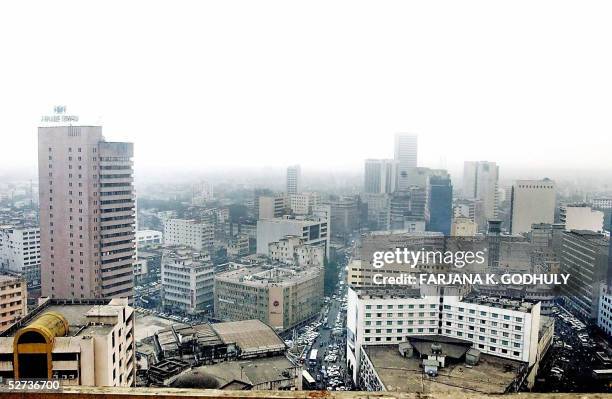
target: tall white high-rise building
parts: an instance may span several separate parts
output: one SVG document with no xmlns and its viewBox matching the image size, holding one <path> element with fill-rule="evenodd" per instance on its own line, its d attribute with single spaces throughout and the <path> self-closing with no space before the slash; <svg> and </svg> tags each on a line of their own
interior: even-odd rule
<svg viewBox="0 0 612 399">
<path fill-rule="evenodd" d="M 554 219 L 556 195 L 556 187 L 554 182 L 548 178 L 541 180 L 517 180 L 512 188 L 511 203 L 511 233 L 516 234 L 531 232 L 532 224 L 539 223 L 553 223 Z"/>
<path fill-rule="evenodd" d="M 364 186 L 364 192 L 369 193 L 378 194 L 385 193 L 389 194 L 394 192 L 396 188 L 397 178 L 397 161 L 386 159 L 368 159 L 365 161 Z"/>
<path fill-rule="evenodd" d="M 498 190 L 499 168 L 495 162 L 481 161 L 468 161 L 464 163 L 463 188 L 463 194 L 466 199 L 481 200 L 483 204 L 482 211 L 483 211 L 482 220 L 494 219 L 498 217 L 498 205 L 499 201 L 498 194 Z"/>
<path fill-rule="evenodd" d="M 133 143 L 104 141 L 101 126 L 48 126 L 39 128 L 38 133 L 41 275 L 43 296 L 54 298 L 92 298 L 133 297 L 133 264 L 135 257 L 135 201 L 133 183 Z"/>
<path fill-rule="evenodd" d="M 287 194 L 296 194 L 300 192 L 301 167 L 299 165 L 295 165 L 287 168 Z"/>
<path fill-rule="evenodd" d="M 398 189 L 401 190 L 407 189 L 411 184 L 409 180 L 410 170 L 417 167 L 417 134 L 400 133 L 396 133 L 395 137 L 394 152 L 394 158 L 398 165 Z"/>
</svg>

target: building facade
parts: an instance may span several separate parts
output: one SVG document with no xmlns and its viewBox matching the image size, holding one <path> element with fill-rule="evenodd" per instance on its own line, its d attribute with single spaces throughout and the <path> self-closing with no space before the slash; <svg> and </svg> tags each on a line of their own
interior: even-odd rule
<svg viewBox="0 0 612 399">
<path fill-rule="evenodd" d="M 214 226 L 213 224 L 192 219 L 169 219 L 164 222 L 164 244 L 170 246 L 187 246 L 199 251 L 211 251 L 214 244 Z"/>
<path fill-rule="evenodd" d="M 18 225 L 8 225 L 6 226 L 0 226 L 0 270 L 16 273 L 22 275 L 26 280 L 29 287 L 36 287 L 40 286 L 40 229 L 38 226 Z"/>
<path fill-rule="evenodd" d="M 26 281 L 23 277 L 6 275 L 0 275 L 0 332 L 4 331 L 11 325 L 23 317 L 27 314 L 27 296 Z"/>
<path fill-rule="evenodd" d="M 416 134 L 398 133 L 395 135 L 394 148 L 394 159 L 397 163 L 397 177 L 398 181 L 397 185 L 397 189 L 404 190 L 413 184 L 410 180 L 410 172 L 417 167 L 417 142 L 418 138 Z"/>
<path fill-rule="evenodd" d="M 364 176 L 364 192 L 374 194 L 388 194 L 392 193 L 396 190 L 398 166 L 398 161 L 387 159 L 368 159 L 365 161 Z"/>
<path fill-rule="evenodd" d="M 327 219 L 317 218 L 308 219 L 304 218 L 277 218 L 257 221 L 257 253 L 267 255 L 269 250 L 269 244 L 278 241 L 286 236 L 298 236 L 304 238 L 307 244 L 317 244 L 321 243 L 325 245 L 326 256 L 329 256 L 330 246 L 330 235 L 328 229 L 328 223 Z"/>
<path fill-rule="evenodd" d="M 181 247 L 164 250 L 161 266 L 162 304 L 165 308 L 178 310 L 185 313 L 194 314 L 202 312 L 212 312 L 214 283 L 214 268 L 208 253 L 198 253 L 186 247 Z"/>
<path fill-rule="evenodd" d="M 453 188 L 449 177 L 443 177 L 433 176 L 428 179 L 426 197 L 425 218 L 427 231 L 440 232 L 446 235 L 450 235 L 453 209 L 452 206 L 452 192 Z"/>
<path fill-rule="evenodd" d="M 532 224 L 541 223 L 554 223 L 554 219 L 556 199 L 556 189 L 555 184 L 552 180 L 546 179 L 541 180 L 517 180 L 512 187 L 511 198 L 511 232 L 514 234 L 526 233 L 530 231 Z"/>
<path fill-rule="evenodd" d="M 286 185 L 287 190 L 287 194 L 291 195 L 292 194 L 296 194 L 300 193 L 301 189 L 301 168 L 298 164 L 287 168 Z"/>
<path fill-rule="evenodd" d="M 135 256 L 135 201 L 133 185 L 133 143 L 105 142 L 100 126 L 54 126 L 38 128 L 39 195 L 40 213 L 41 266 L 42 296 L 54 298 L 104 298 L 133 296 L 133 263 Z"/>
</svg>

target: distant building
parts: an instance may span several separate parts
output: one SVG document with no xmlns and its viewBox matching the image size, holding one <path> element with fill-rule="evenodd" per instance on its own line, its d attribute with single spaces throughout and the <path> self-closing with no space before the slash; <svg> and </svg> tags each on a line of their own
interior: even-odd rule
<svg viewBox="0 0 612 399">
<path fill-rule="evenodd" d="M 136 377 L 134 327 L 134 311 L 128 304 L 127 298 L 70 300 L 58 300 L 46 298 L 41 304 L 25 317 L 0 334 L 0 356 L 5 360 L 0 374 L 3 380 L 10 379 L 61 380 L 62 385 L 125 387 L 134 386 Z"/>
<path fill-rule="evenodd" d="M 446 235 L 450 235 L 452 215 L 452 194 L 453 188 L 451 182 L 450 177 L 443 177 L 433 176 L 428 179 L 426 197 L 425 219 L 427 231 L 440 232 Z"/>
<path fill-rule="evenodd" d="M 612 294 L 606 284 L 602 284 L 600 293 L 598 314 L 597 321 L 597 326 L 609 336 L 607 337 L 612 337 Z"/>
<path fill-rule="evenodd" d="M 530 231 L 532 224 L 539 223 L 553 223 L 555 210 L 556 192 L 555 184 L 552 180 L 546 179 L 541 180 L 517 180 L 512 187 L 511 202 L 511 232 L 514 234 L 526 233 Z"/>
<path fill-rule="evenodd" d="M 136 233 L 136 242 L 139 247 L 148 245 L 163 244 L 163 233 L 159 231 L 151 230 L 138 230 Z"/>
<path fill-rule="evenodd" d="M 283 195 L 278 195 L 274 196 L 258 196 L 258 219 L 269 219 L 278 217 L 282 217 L 285 213 L 287 206 L 287 197 Z"/>
<path fill-rule="evenodd" d="M 179 247 L 165 250 L 163 255 L 161 267 L 162 303 L 165 308 L 176 309 L 186 313 L 193 314 L 212 311 L 214 282 L 214 269 L 208 253 L 198 253 L 188 248 Z"/>
<path fill-rule="evenodd" d="M 192 248 L 197 251 L 211 251 L 214 244 L 214 227 L 211 223 L 203 222 L 191 219 L 169 219 L 164 222 L 164 244 L 170 246 L 187 246 Z"/>
<path fill-rule="evenodd" d="M 609 276 L 608 265 L 608 256 L 609 244 L 602 234 L 590 231 L 578 230 L 564 232 L 563 236 L 561 258 L 561 273 L 566 273 L 570 275 L 567 284 L 561 286 L 562 294 L 569 309 L 577 316 L 589 323 L 595 323 L 598 317 L 598 312 L 601 284 L 605 284 Z"/>
<path fill-rule="evenodd" d="M 0 225 L 0 270 L 16 273 L 21 275 L 26 279 L 28 286 L 35 287 L 40 285 L 41 278 L 40 271 L 40 230 L 38 226 L 33 226 L 27 225 Z"/>
<path fill-rule="evenodd" d="M 365 162 L 364 185 L 364 192 L 374 194 L 388 194 L 393 193 L 396 189 L 398 166 L 398 161 L 387 159 L 367 159 Z"/>
<path fill-rule="evenodd" d="M 567 205 L 560 206 L 560 223 L 564 224 L 566 230 L 588 230 L 598 232 L 602 232 L 604 223 L 604 212 L 598 210 L 594 210 L 586 204 L 571 204 Z"/>
<path fill-rule="evenodd" d="M 323 291 L 323 267 L 295 268 L 262 266 L 264 267 L 244 267 L 222 273 L 215 276 L 215 314 L 218 319 L 235 321 L 256 318 L 280 331 L 286 330 L 307 321 L 319 314 L 322 305 Z"/>
<path fill-rule="evenodd" d="M 326 219 L 314 218 L 310 219 L 300 218 L 279 218 L 260 220 L 257 223 L 257 253 L 267 255 L 269 250 L 269 243 L 278 241 L 284 237 L 290 235 L 298 236 L 304 238 L 308 244 L 314 244 L 323 243 L 326 248 L 326 255 L 329 256 L 330 246 L 330 237 L 328 229 L 328 222 Z"/>
<path fill-rule="evenodd" d="M 472 220 L 468 218 L 462 217 L 454 218 L 451 229 L 451 236 L 462 236 L 471 237 L 476 235 L 478 231 L 478 227 L 476 223 Z"/>
<path fill-rule="evenodd" d="M 365 193 L 360 196 L 361 200 L 367 205 L 367 216 L 368 226 L 373 230 L 384 230 L 388 228 L 389 221 L 390 201 L 390 194 L 379 194 Z"/>
<path fill-rule="evenodd" d="M 299 165 L 295 165 L 287 168 L 286 184 L 287 190 L 287 194 L 291 195 L 292 194 L 296 194 L 300 193 L 301 189 L 301 169 Z"/>
<path fill-rule="evenodd" d="M 238 234 L 235 238 L 231 239 L 229 244 L 227 248 L 227 254 L 228 258 L 233 259 L 248 255 L 250 252 L 250 237 L 246 234 Z"/>
<path fill-rule="evenodd" d="M 601 197 L 599 198 L 592 198 L 590 202 L 593 208 L 600 209 L 612 209 L 612 198 Z"/>
<path fill-rule="evenodd" d="M 332 236 L 346 236 L 359 229 L 359 207 L 358 198 L 349 196 L 344 196 L 329 201 L 330 211 L 330 228 Z"/>
<path fill-rule="evenodd" d="M 90 298 L 133 297 L 133 261 L 135 257 L 135 200 L 133 182 L 133 143 L 104 141 L 101 126 L 52 126 L 38 128 L 38 151 L 42 296 L 54 298 Z"/>
<path fill-rule="evenodd" d="M 313 210 L 319 205 L 321 201 L 319 193 L 315 192 L 304 192 L 296 194 L 291 194 L 289 197 L 289 206 L 295 215 L 307 215 L 312 214 Z M 276 217 L 283 216 L 282 215 L 274 216 Z"/>
<path fill-rule="evenodd" d="M 4 331 L 11 325 L 27 314 L 27 295 L 26 282 L 23 277 L 4 275 L 0 275 L 0 332 Z"/>
<path fill-rule="evenodd" d="M 307 243 L 305 238 L 297 236 L 286 236 L 278 241 L 270 243 L 268 252 L 269 256 L 272 260 L 299 266 L 324 266 L 325 262 L 325 245 L 321 244 L 312 245 Z"/>
<path fill-rule="evenodd" d="M 482 201 L 483 205 L 482 209 L 483 213 L 482 218 L 484 223 L 490 219 L 496 219 L 498 216 L 499 197 L 498 199 L 498 188 L 499 168 L 495 162 L 480 161 L 476 162 L 469 161 L 464 163 L 463 188 L 463 194 L 465 198 L 473 200 L 478 200 Z M 483 222 L 480 227 L 485 227 Z"/>
<path fill-rule="evenodd" d="M 414 183 L 410 181 L 410 177 L 409 174 L 411 170 L 417 167 L 417 157 L 418 149 L 417 142 L 418 138 L 416 134 L 400 133 L 395 134 L 394 151 L 394 159 L 397 163 L 398 174 L 397 175 L 398 182 L 397 189 L 402 190 L 406 189 Z"/>
</svg>

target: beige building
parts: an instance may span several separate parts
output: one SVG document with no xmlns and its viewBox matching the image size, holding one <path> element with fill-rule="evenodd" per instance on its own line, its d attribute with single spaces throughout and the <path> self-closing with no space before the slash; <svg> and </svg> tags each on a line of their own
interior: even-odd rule
<svg viewBox="0 0 612 399">
<path fill-rule="evenodd" d="M 106 386 L 134 386 L 136 370 L 135 363 L 134 319 L 133 309 L 129 307 L 127 298 L 75 300 L 68 301 L 45 298 L 40 305 L 27 316 L 0 334 L 0 357 L 5 360 L 1 363 L 0 376 L 4 379 L 59 379 L 63 385 Z"/>
<path fill-rule="evenodd" d="M 532 224 L 541 223 L 553 223 L 555 210 L 556 198 L 556 187 L 554 181 L 547 179 L 541 180 L 517 180 L 512 188 L 511 201 L 511 232 L 514 234 L 526 233 L 531 231 Z"/>
<path fill-rule="evenodd" d="M 256 318 L 280 331 L 288 329 L 306 321 L 318 314 L 321 308 L 323 295 L 323 267 L 295 268 L 285 268 L 265 266 L 247 268 L 245 267 L 219 274 L 215 278 L 215 315 L 222 320 L 246 320 Z"/>
<path fill-rule="evenodd" d="M 211 223 L 190 219 L 169 219 L 164 222 L 164 241 L 165 245 L 175 246 L 176 245 L 187 246 L 199 251 L 211 251 L 214 244 L 214 225 Z"/>
<path fill-rule="evenodd" d="M 5 330 L 11 325 L 21 318 L 25 316 L 27 312 L 27 289 L 26 282 L 23 277 L 19 277 L 4 275 L 0 275 L 0 332 Z"/>
<path fill-rule="evenodd" d="M 455 237 L 456 236 L 467 236 L 471 237 L 476 235 L 478 231 L 478 227 L 477 223 L 470 219 L 465 217 L 455 217 L 451 226 L 451 236 Z"/>
<path fill-rule="evenodd" d="M 55 126 L 51 127 L 39 127 L 38 138 L 41 267 L 42 295 L 53 298 L 92 298 L 133 297 L 133 263 L 135 256 L 135 208 L 133 184 L 133 143 L 105 142 L 101 126 Z"/>
<path fill-rule="evenodd" d="M 277 195 L 275 196 L 262 196 L 258 197 L 258 219 L 269 219 L 283 216 L 287 207 L 287 197 L 283 195 Z"/>
</svg>

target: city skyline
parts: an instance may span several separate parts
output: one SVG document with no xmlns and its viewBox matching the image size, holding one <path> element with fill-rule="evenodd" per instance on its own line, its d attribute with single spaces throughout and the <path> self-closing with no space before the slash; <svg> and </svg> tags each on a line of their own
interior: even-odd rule
<svg viewBox="0 0 612 399">
<path fill-rule="evenodd" d="M 511 8 L 486 2 L 446 3 L 448 13 L 437 15 L 437 6 L 393 3 L 377 9 L 354 3 L 325 4 L 326 13 L 316 12 L 316 7 L 299 10 L 300 18 L 274 19 L 272 9 L 295 10 L 292 6 L 274 2 L 259 7 L 245 2 L 240 14 L 226 5 L 202 5 L 186 14 L 181 7 L 168 9 L 146 4 L 149 17 L 137 34 L 130 27 L 142 8 L 134 3 L 116 14 L 114 7 L 96 7 L 99 18 L 94 21 L 80 4 L 64 9 L 43 2 L 32 10 L 18 3 L 2 6 L 4 15 L 27 17 L 39 30 L 24 30 L 16 18 L 5 18 L 0 25 L 2 36 L 19 33 L 20 41 L 6 43 L 4 55 L 13 62 L 2 64 L 0 106 L 6 116 L 0 123 L 0 133 L 9 143 L 0 149 L 1 170 L 30 168 L 35 160 L 36 127 L 41 116 L 59 104 L 80 115 L 88 124 L 102 122 L 104 129 L 119 140 L 139 142 L 136 168 L 143 171 L 217 168 L 260 165 L 274 167 L 301 164 L 305 170 L 359 170 L 365 158 L 392 158 L 391 142 L 398 131 L 419 134 L 419 163 L 423 166 L 461 170 L 463 160 L 494 160 L 502 172 L 521 168 L 527 158 L 532 168 L 607 170 L 612 164 L 606 150 L 612 146 L 612 124 L 606 115 L 610 105 L 612 56 L 603 51 L 612 32 L 605 16 L 610 15 L 610 3 L 598 2 L 579 8 L 564 2 L 517 3 Z M 159 22 L 178 17 L 187 19 L 175 29 L 157 30 Z M 65 55 L 59 48 L 75 49 L 79 62 L 63 62 Z M 477 11 L 486 11 L 505 18 L 482 19 Z M 371 22 L 372 29 L 362 30 L 364 20 Z M 31 69 L 43 58 L 46 67 Z M 224 36 L 223 45 L 210 38 Z M 434 21 L 418 18 L 436 14 Z M 53 35 L 39 35 L 44 31 L 54 31 Z M 111 21 L 113 31 L 103 28 Z"/>
</svg>

